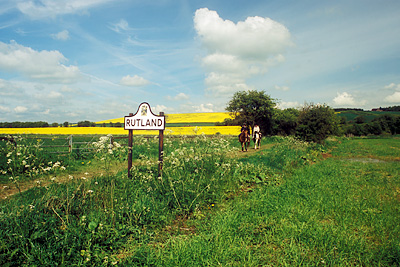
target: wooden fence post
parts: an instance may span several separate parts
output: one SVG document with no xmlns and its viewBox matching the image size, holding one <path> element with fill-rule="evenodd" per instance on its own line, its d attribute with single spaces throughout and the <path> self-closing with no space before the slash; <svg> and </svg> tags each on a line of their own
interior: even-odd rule
<svg viewBox="0 0 400 267">
<path fill-rule="evenodd" d="M 163 158 L 164 151 L 163 150 L 163 136 L 164 130 L 159 130 L 159 175 L 157 176 L 161 177 L 162 176 Z M 160 116 L 164 116 L 164 112 L 160 112 L 159 114 Z"/>
<path fill-rule="evenodd" d="M 69 137 L 69 153 L 72 153 L 73 149 L 73 138 L 71 134 Z"/>
<path fill-rule="evenodd" d="M 130 178 L 132 177 L 131 173 L 132 163 L 132 158 L 133 140 L 133 130 L 129 129 L 128 140 L 128 178 Z M 129 116 L 133 116 L 133 113 L 130 113 Z"/>
</svg>

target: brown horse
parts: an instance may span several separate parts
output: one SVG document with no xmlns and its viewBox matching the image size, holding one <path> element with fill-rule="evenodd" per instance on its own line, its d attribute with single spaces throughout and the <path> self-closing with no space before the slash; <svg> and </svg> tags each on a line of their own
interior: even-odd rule
<svg viewBox="0 0 400 267">
<path fill-rule="evenodd" d="M 239 142 L 240 142 L 242 147 L 242 151 L 247 151 L 247 147 L 249 146 L 250 142 L 250 136 L 248 132 L 248 130 L 244 130 L 244 132 L 243 130 L 239 136 Z"/>
</svg>

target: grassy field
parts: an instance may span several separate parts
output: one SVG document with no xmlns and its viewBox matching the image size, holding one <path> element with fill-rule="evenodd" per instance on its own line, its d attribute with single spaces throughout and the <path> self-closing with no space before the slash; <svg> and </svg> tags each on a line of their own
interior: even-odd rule
<svg viewBox="0 0 400 267">
<path fill-rule="evenodd" d="M 346 121 L 350 123 L 354 123 L 356 117 L 361 117 L 365 118 L 365 122 L 370 122 L 374 119 L 378 118 L 379 116 L 386 115 L 400 115 L 400 112 L 394 111 L 384 111 L 386 112 L 378 111 L 361 111 L 349 110 L 345 110 L 347 111 L 342 111 L 334 113 L 336 114 L 340 117 L 342 117 L 346 118 Z"/>
<path fill-rule="evenodd" d="M 74 266 L 316 266 L 400 266 L 400 202 L 400 138 L 348 138 L 330 139 L 323 145 L 310 144 L 290 138 L 274 137 L 263 139 L 262 150 L 240 153 L 238 140 L 232 137 L 209 138 L 201 137 L 167 139 L 165 145 L 165 158 L 163 175 L 158 177 L 157 166 L 156 139 L 141 140 L 138 144 L 133 170 L 133 180 L 127 179 L 125 171 L 110 175 L 100 157 L 96 168 L 103 171 L 88 178 L 76 174 L 65 182 L 57 181 L 63 175 L 55 173 L 53 182 L 45 186 L 37 186 L 0 203 L 0 265 L 5 266 L 63 265 Z M 108 161 L 112 167 L 116 159 L 110 154 Z"/>
</svg>

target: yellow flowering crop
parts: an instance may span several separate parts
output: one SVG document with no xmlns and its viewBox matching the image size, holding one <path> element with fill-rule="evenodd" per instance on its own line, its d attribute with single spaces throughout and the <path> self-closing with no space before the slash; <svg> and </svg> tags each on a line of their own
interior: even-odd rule
<svg viewBox="0 0 400 267">
<path fill-rule="evenodd" d="M 169 123 L 193 123 L 198 122 L 196 123 L 207 122 L 223 122 L 225 118 L 230 118 L 230 116 L 228 112 L 218 112 L 214 113 L 193 113 L 171 114 L 167 114 L 166 117 L 166 122 Z"/>
<path fill-rule="evenodd" d="M 231 118 L 229 114 L 229 112 L 215 112 L 213 113 L 192 113 L 170 114 L 165 114 L 166 119 L 166 123 L 198 123 L 211 122 L 209 123 L 218 122 L 222 122 L 227 118 Z M 105 120 L 97 122 L 95 123 L 97 124 L 110 123 L 124 123 L 124 118 L 119 118 L 115 119 Z"/>
<path fill-rule="evenodd" d="M 45 128 L 0 128 L 0 134 L 8 134 L 12 135 L 23 134 L 40 134 L 51 135 L 49 134 L 58 135 L 106 135 L 110 134 L 115 135 L 127 135 L 128 131 L 121 127 L 51 127 L 47 127 Z M 167 127 L 164 132 L 165 135 L 202 135 L 200 134 L 212 135 L 219 133 L 223 135 L 237 135 L 240 131 L 240 126 L 203 126 L 199 127 L 197 126 L 195 127 Z M 158 135 L 160 131 L 154 130 L 141 130 L 143 131 L 134 130 L 133 133 L 135 135 Z"/>
<path fill-rule="evenodd" d="M 22 134 L 71 135 L 124 135 L 129 133 L 122 127 L 47 127 L 45 128 L 0 128 L 0 134 L 12 134 L 10 135 Z M 240 127 L 236 126 L 189 126 L 187 127 L 166 127 L 164 134 L 171 135 L 202 135 L 200 134 L 212 135 L 219 133 L 223 135 L 237 135 L 240 131 Z M 214 113 L 193 113 L 171 114 L 166 114 L 166 123 L 210 123 L 221 122 L 230 117 L 229 112 L 216 112 Z M 156 130 L 152 131 L 133 131 L 133 134 L 138 135 L 158 135 L 159 131 Z M 106 120 L 97 122 L 96 124 L 111 123 L 124 123 L 124 118 L 118 118 L 116 119 Z"/>
</svg>

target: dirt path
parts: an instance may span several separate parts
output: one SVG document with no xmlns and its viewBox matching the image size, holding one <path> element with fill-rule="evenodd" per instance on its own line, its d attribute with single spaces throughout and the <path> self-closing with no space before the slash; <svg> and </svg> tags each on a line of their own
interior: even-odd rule
<svg viewBox="0 0 400 267">
<path fill-rule="evenodd" d="M 81 179 L 88 179 L 99 176 L 103 174 L 114 175 L 125 168 L 127 168 L 127 162 L 123 162 L 121 163 L 115 163 L 107 170 L 96 165 L 89 166 L 83 170 L 76 171 L 70 172 L 66 171 L 62 173 L 55 175 L 44 175 L 40 176 L 33 180 L 30 180 L 19 182 L 18 185 L 14 183 L 0 184 L 0 200 L 6 199 L 20 192 L 23 192 L 32 188 L 40 186 L 42 187 L 54 182 L 60 183 L 64 183 L 69 181 L 71 177 Z"/>
<path fill-rule="evenodd" d="M 48 175 L 40 176 L 36 179 L 19 182 L 18 185 L 14 183 L 0 184 L 0 200 L 6 199 L 20 192 L 23 192 L 32 188 L 40 186 L 46 186 L 54 182 L 60 183 L 64 183 L 70 181 L 70 177 L 82 179 L 89 179 L 93 177 L 100 176 L 101 174 L 114 175 L 120 171 L 124 170 L 127 166 L 126 161 L 121 163 L 115 163 L 107 170 L 96 165 L 89 166 L 83 170 L 76 171 L 72 172 L 67 171 L 63 173 L 55 175 Z M 261 149 L 255 150 L 253 146 L 250 146 L 246 152 L 242 152 L 240 147 L 236 152 L 231 155 L 233 157 L 247 157 L 258 153 L 262 153 L 262 151 L 269 148 L 273 146 L 273 144 L 264 144 L 266 145 L 261 145 Z"/>
</svg>

